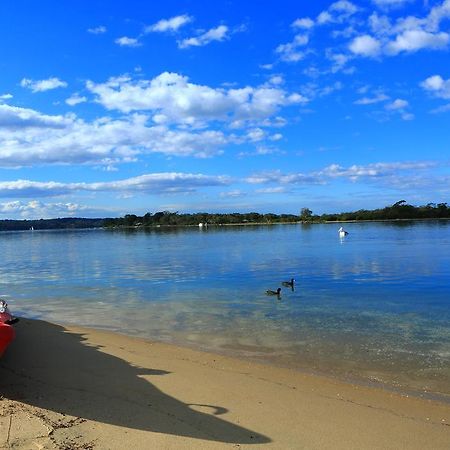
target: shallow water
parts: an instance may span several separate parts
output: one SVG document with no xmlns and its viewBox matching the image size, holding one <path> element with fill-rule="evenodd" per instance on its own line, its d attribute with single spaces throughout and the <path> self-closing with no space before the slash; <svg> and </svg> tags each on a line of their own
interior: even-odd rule
<svg viewBox="0 0 450 450">
<path fill-rule="evenodd" d="M 5 294 L 16 314 L 62 323 L 102 328 L 142 337 L 234 355 L 296 368 L 384 383 L 404 389 L 450 394 L 450 221 L 424 222 L 351 223 L 345 226 L 350 235 L 339 240 L 336 224 L 290 225 L 197 228 L 144 231 L 109 231 L 101 230 L 10 232 L 0 233 L 0 250 L 3 260 L 0 270 L 0 294 Z M 266 289 L 275 289 L 292 277 L 296 279 L 295 290 L 283 286 L 281 298 L 265 295 Z"/>
</svg>

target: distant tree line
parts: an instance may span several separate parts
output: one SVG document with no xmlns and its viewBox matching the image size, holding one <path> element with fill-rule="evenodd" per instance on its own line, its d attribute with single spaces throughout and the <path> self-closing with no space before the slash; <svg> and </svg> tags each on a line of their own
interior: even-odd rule
<svg viewBox="0 0 450 450">
<path fill-rule="evenodd" d="M 105 219 L 101 218 L 96 219 L 82 218 L 55 218 L 57 219 L 21 220 L 0 220 L 0 231 L 18 231 L 35 229 L 33 230 L 54 229 L 72 229 L 95 228 L 103 227 Z"/>
<path fill-rule="evenodd" d="M 324 214 L 320 216 L 320 220 L 327 221 L 355 221 L 374 220 L 429 219 L 435 219 L 450 218 L 450 207 L 445 203 L 429 203 L 423 206 L 416 206 L 410 205 L 404 200 L 400 200 L 392 205 L 381 209 L 367 210 L 362 209 L 354 212 L 347 212 L 336 214 Z"/>
<path fill-rule="evenodd" d="M 132 227 L 185 226 L 196 226 L 200 223 L 212 225 L 259 224 L 294 223 L 298 222 L 309 223 L 315 223 L 335 221 L 398 220 L 431 219 L 450 219 L 450 207 L 445 203 L 429 203 L 423 206 L 415 206 L 407 204 L 406 200 L 402 200 L 381 209 L 368 210 L 362 209 L 357 211 L 332 214 L 315 215 L 309 208 L 301 208 L 299 215 L 291 214 L 275 214 L 271 213 L 263 214 L 255 212 L 243 213 L 190 213 L 181 214 L 177 212 L 163 211 L 152 213 L 147 213 L 143 216 L 129 214 L 119 218 L 65 218 L 30 220 L 0 220 L 0 231 L 56 229 L 66 229 Z"/>
<path fill-rule="evenodd" d="M 205 213 L 183 214 L 167 211 L 148 213 L 143 216 L 128 214 L 121 218 L 111 219 L 105 219 L 104 226 L 109 227 L 140 227 L 163 226 L 189 226 L 204 223 L 212 225 L 247 224 L 256 223 L 264 224 L 301 222 L 308 223 L 338 221 L 390 220 L 412 219 L 431 219 L 450 218 L 450 207 L 445 203 L 429 203 L 424 206 L 414 206 L 407 204 L 405 200 L 401 200 L 392 205 L 381 209 L 369 210 L 362 210 L 332 214 L 314 215 L 310 208 L 302 208 L 299 215 L 289 214 L 261 214 L 256 212 L 244 213 Z"/>
<path fill-rule="evenodd" d="M 178 212 L 162 211 L 163 212 L 148 213 L 143 216 L 138 216 L 131 214 L 125 215 L 124 217 L 115 219 L 105 219 L 105 227 L 120 227 L 141 226 L 145 227 L 152 226 L 184 226 L 197 225 L 200 223 L 204 223 L 212 225 L 224 225 L 254 223 L 294 223 L 299 221 L 299 216 L 291 214 L 281 214 L 279 215 L 270 213 L 266 214 L 261 214 L 256 212 L 244 213 L 205 213 L 179 214 Z"/>
</svg>

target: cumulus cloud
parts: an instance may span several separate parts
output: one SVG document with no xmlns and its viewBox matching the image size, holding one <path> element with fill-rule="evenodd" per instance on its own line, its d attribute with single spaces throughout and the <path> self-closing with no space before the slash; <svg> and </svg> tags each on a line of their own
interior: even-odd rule
<svg viewBox="0 0 450 450">
<path fill-rule="evenodd" d="M 341 23 L 345 22 L 359 10 L 357 6 L 351 2 L 346 0 L 339 0 L 339 1 L 332 3 L 328 9 L 323 11 L 317 16 L 316 21 L 317 25 L 324 25 L 332 23 Z"/>
<path fill-rule="evenodd" d="M 30 89 L 33 93 L 46 91 L 61 88 L 67 87 L 67 83 L 55 77 L 53 77 L 43 80 L 32 80 L 27 78 L 23 78 L 20 83 L 21 86 L 25 88 Z"/>
<path fill-rule="evenodd" d="M 299 18 L 295 20 L 292 24 L 292 27 L 296 28 L 305 29 L 309 29 L 313 28 L 315 23 L 314 22 L 311 18 L 307 17 L 305 18 Z"/>
<path fill-rule="evenodd" d="M 450 40 L 450 35 L 444 32 L 436 33 L 432 33 L 419 29 L 408 30 L 396 36 L 395 40 L 390 42 L 386 46 L 386 52 L 395 55 L 401 52 L 414 52 L 423 49 L 439 49 L 447 47 Z"/>
<path fill-rule="evenodd" d="M 440 98 L 446 99 L 450 99 L 450 79 L 446 80 L 439 75 L 434 75 L 429 77 L 420 84 L 422 88 L 432 93 L 436 96 Z"/>
<path fill-rule="evenodd" d="M 0 105 L 0 136 L 8 137 L 14 140 L 13 134 L 19 131 L 24 131 L 32 129 L 36 130 L 41 129 L 62 129 L 68 126 L 71 120 L 70 118 L 59 115 L 53 116 L 42 114 L 34 110 L 26 108 L 22 108 L 3 104 L 4 105 Z"/>
<path fill-rule="evenodd" d="M 144 31 L 145 33 L 156 32 L 175 32 L 185 25 L 193 21 L 193 17 L 185 14 L 184 15 L 180 15 L 172 17 L 168 19 L 162 19 L 156 23 L 152 25 L 146 27 Z"/>
<path fill-rule="evenodd" d="M 79 96 L 78 94 L 73 94 L 73 95 L 65 100 L 66 104 L 71 105 L 69 106 L 74 106 L 81 103 L 87 102 L 87 97 L 83 96 Z"/>
<path fill-rule="evenodd" d="M 406 109 L 410 108 L 409 107 L 409 102 L 403 99 L 398 98 L 393 101 L 385 105 L 385 109 L 390 112 L 400 114 L 400 117 L 404 120 L 408 120 L 406 121 L 412 120 L 414 119 L 414 115 Z"/>
<path fill-rule="evenodd" d="M 357 55 L 369 57 L 375 57 L 379 55 L 381 50 L 381 46 L 380 42 L 376 39 L 369 35 L 363 35 L 357 37 L 353 39 L 349 46 L 351 52 Z"/>
<path fill-rule="evenodd" d="M 376 11 L 368 17 L 368 25 L 372 34 L 362 34 L 353 39 L 349 46 L 350 51 L 357 56 L 372 57 L 382 55 L 394 56 L 403 53 L 411 53 L 423 50 L 440 50 L 448 48 L 450 41 L 450 35 L 447 30 L 440 30 L 440 26 L 443 20 L 450 18 L 450 0 L 446 0 L 432 8 L 426 16 L 422 17 L 411 16 L 399 17 L 394 21 L 386 15 L 379 15 Z M 388 7 L 405 5 L 406 1 L 398 0 L 373 0 L 379 6 Z"/>
<path fill-rule="evenodd" d="M 211 29 L 197 36 L 184 39 L 178 42 L 178 47 L 184 49 L 190 47 L 197 47 L 204 46 L 214 41 L 223 41 L 229 38 L 229 28 L 223 24 L 219 26 Z"/>
<path fill-rule="evenodd" d="M 277 114 L 284 107 L 304 104 L 308 100 L 300 94 L 288 92 L 280 86 L 281 78 L 275 78 L 270 82 L 257 87 L 229 88 L 216 88 L 190 83 L 187 77 L 172 73 L 164 73 L 151 80 L 134 80 L 128 77 L 113 78 L 99 85 L 89 81 L 86 86 L 96 97 L 97 102 L 109 109 L 128 114 L 121 117 L 99 117 L 91 121 L 81 119 L 73 113 L 62 115 L 47 115 L 29 108 L 22 108 L 0 103 L 0 167 L 18 167 L 46 165 L 87 164 L 113 168 L 123 162 L 136 162 L 145 154 L 157 153 L 174 156 L 205 158 L 221 154 L 230 143 L 239 144 L 275 140 L 280 138 L 267 132 L 267 127 L 281 127 L 287 122 Z M 75 94 L 65 101 L 72 106 L 85 101 L 85 97 Z M 224 124 L 235 131 L 227 133 L 218 129 L 218 124 Z"/>
<path fill-rule="evenodd" d="M 171 129 L 162 125 L 151 126 L 149 116 L 135 114 L 120 119 L 100 118 L 88 123 L 72 114 L 52 116 L 42 114 L 34 110 L 0 104 L 0 167 L 13 167 L 55 164 L 94 164 L 113 165 L 117 163 L 135 161 L 140 155 L 148 153 L 159 153 L 175 156 L 208 157 L 220 153 L 229 140 L 221 131 L 209 130 L 192 132 L 185 130 Z"/>
<path fill-rule="evenodd" d="M 394 101 L 386 105 L 385 108 L 388 110 L 394 111 L 404 109 L 409 106 L 409 105 L 408 101 L 401 99 L 395 99 Z"/>
<path fill-rule="evenodd" d="M 312 32 L 315 27 L 324 26 L 332 24 L 348 24 L 348 30 L 352 29 L 352 17 L 361 9 L 353 3 L 347 0 L 340 0 L 331 4 L 328 9 L 322 11 L 314 20 L 309 17 L 298 18 L 291 24 L 292 28 L 303 31 L 295 36 L 291 42 L 281 44 L 276 47 L 275 51 L 279 56 L 281 61 L 290 62 L 297 62 L 305 58 L 307 51 L 303 48 L 308 45 Z M 349 58 L 342 54 L 337 56 L 332 71 L 334 73 L 342 69 Z M 338 33 L 335 29 L 334 33 Z"/>
<path fill-rule="evenodd" d="M 45 197 L 52 197 L 65 195 L 76 192 L 104 192 L 137 193 L 164 194 L 182 192 L 192 192 L 204 187 L 225 186 L 231 184 L 231 179 L 226 176 L 212 176 L 201 174 L 168 172 L 164 173 L 153 173 L 116 181 L 105 182 L 81 183 L 39 182 L 28 180 L 18 180 L 14 181 L 0 182 L 0 196 L 12 198 Z"/>
<path fill-rule="evenodd" d="M 285 44 L 280 44 L 275 50 L 276 53 L 280 55 L 280 59 L 287 62 L 296 62 L 304 58 L 306 52 L 299 50 L 307 45 L 309 41 L 309 37 L 306 35 L 301 35 L 299 34 L 294 37 L 293 41 Z"/>
<path fill-rule="evenodd" d="M 123 37 L 117 38 L 114 42 L 118 45 L 124 47 L 139 47 L 143 44 L 137 39 L 124 36 Z"/>
<path fill-rule="evenodd" d="M 164 72 L 151 80 L 133 80 L 127 76 L 112 78 L 105 83 L 96 84 L 91 81 L 87 83 L 87 89 L 96 95 L 96 100 L 108 109 L 129 113 L 131 111 L 152 111 L 153 119 L 157 124 L 180 123 L 193 125 L 205 121 L 219 120 L 224 121 L 261 120 L 268 119 L 282 107 L 288 105 L 305 103 L 307 99 L 299 94 L 294 93 L 290 94 L 278 87 L 265 86 L 224 89 L 190 83 L 188 77 L 175 73 Z"/>
</svg>

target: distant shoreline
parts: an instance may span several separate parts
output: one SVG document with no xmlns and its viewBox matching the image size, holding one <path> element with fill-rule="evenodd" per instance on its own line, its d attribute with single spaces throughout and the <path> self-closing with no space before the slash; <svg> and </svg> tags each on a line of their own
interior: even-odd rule
<svg viewBox="0 0 450 450">
<path fill-rule="evenodd" d="M 102 222 L 110 219 L 88 219 L 76 218 L 77 222 L 73 222 L 74 219 L 67 218 L 61 219 L 43 219 L 36 221 L 32 220 L 26 221 L 19 221 L 23 226 L 5 226 L 5 223 L 10 224 L 17 221 L 11 220 L 0 220 L 0 231 L 25 231 L 54 230 L 111 229 L 148 229 L 171 228 L 199 228 L 206 229 L 209 227 L 219 228 L 220 227 L 245 226 L 262 226 L 285 225 L 306 225 L 329 224 L 352 223 L 367 223 L 382 222 L 380 223 L 411 222 L 450 221 L 450 217 L 437 217 L 433 218 L 407 218 L 385 219 L 363 219 L 357 220 L 353 219 L 341 220 L 282 221 L 266 222 L 248 222 L 226 223 L 211 223 L 207 222 L 201 227 L 197 224 L 165 224 L 145 225 L 141 224 L 137 225 L 106 225 Z M 45 223 L 50 221 L 52 224 Z M 60 222 L 55 225 L 59 220 Z"/>
</svg>

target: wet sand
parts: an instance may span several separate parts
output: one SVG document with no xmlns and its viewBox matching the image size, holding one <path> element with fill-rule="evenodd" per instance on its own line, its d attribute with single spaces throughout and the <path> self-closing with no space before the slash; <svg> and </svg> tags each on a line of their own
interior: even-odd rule
<svg viewBox="0 0 450 450">
<path fill-rule="evenodd" d="M 181 448 L 204 449 L 213 448 L 340 449 L 450 449 L 450 405 L 439 402 L 342 382 L 334 379 L 254 363 L 106 332 L 24 319 L 17 326 L 17 338 L 0 361 L 0 448 L 35 449 L 168 449 Z"/>
</svg>

